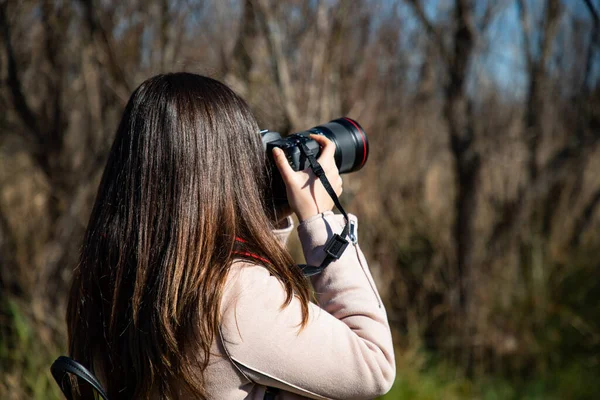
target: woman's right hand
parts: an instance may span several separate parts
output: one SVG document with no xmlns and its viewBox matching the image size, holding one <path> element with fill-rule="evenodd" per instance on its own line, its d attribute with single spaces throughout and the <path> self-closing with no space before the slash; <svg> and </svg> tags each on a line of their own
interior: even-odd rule
<svg viewBox="0 0 600 400">
<path fill-rule="evenodd" d="M 274 148 L 273 153 L 274 159 L 286 186 L 287 199 L 292 210 L 301 222 L 313 216 L 333 209 L 334 203 L 333 201 L 318 178 L 314 174 L 310 168 L 300 171 L 294 171 L 288 162 L 283 151 L 278 148 Z M 321 147 L 321 153 L 318 160 L 324 171 L 326 176 L 337 195 L 340 196 L 342 192 L 342 181 L 334 157 L 336 148 L 334 143 L 322 135 L 310 135 L 310 138 L 318 142 Z"/>
</svg>

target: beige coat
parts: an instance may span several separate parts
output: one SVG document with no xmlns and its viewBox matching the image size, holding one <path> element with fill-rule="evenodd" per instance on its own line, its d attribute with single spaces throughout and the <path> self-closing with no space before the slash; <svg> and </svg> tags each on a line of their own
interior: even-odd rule
<svg viewBox="0 0 600 400">
<path fill-rule="evenodd" d="M 213 346 L 211 359 L 205 374 L 209 399 L 262 399 L 267 385 L 281 389 L 276 399 L 298 399 L 302 398 L 367 399 L 377 397 L 390 389 L 395 377 L 395 365 L 392 341 L 386 313 L 362 252 L 358 245 L 350 244 L 340 259 L 330 264 L 323 273 L 312 278 L 318 304 L 309 303 L 309 323 L 300 331 L 301 311 L 299 301 L 295 298 L 289 306 L 281 309 L 285 296 L 284 288 L 264 267 L 244 262 L 234 262 L 226 284 L 221 308 L 222 318 L 221 333 Z M 333 233 L 341 233 L 343 217 L 327 211 L 303 222 L 297 229 L 307 263 L 318 266 L 324 257 L 323 245 Z M 290 223 L 288 228 L 276 231 L 276 235 L 285 243 L 294 226 Z"/>
</svg>

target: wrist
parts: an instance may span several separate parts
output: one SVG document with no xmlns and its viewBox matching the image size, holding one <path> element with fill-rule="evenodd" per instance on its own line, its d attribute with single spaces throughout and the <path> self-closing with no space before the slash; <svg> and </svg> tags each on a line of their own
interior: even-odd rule
<svg viewBox="0 0 600 400">
<path fill-rule="evenodd" d="M 316 213 L 303 216 L 305 215 L 296 214 L 296 215 L 298 219 L 299 223 L 302 223 L 307 220 L 319 214 L 320 213 Z"/>
<path fill-rule="evenodd" d="M 295 212 L 296 215 L 298 219 L 299 223 L 301 223 L 312 218 L 321 214 L 325 212 L 330 210 L 320 210 L 316 207 L 309 209 Z"/>
</svg>

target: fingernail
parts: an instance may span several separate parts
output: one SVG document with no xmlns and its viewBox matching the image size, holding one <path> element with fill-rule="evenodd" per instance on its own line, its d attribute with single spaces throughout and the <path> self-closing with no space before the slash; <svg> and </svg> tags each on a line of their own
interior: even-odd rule
<svg viewBox="0 0 600 400">
<path fill-rule="evenodd" d="M 283 151 L 279 148 L 275 147 L 273 150 L 273 154 L 276 155 L 280 155 L 282 152 Z"/>
</svg>

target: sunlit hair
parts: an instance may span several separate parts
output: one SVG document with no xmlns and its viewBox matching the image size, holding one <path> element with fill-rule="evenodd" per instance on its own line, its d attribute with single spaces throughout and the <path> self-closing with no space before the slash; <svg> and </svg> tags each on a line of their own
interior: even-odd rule
<svg viewBox="0 0 600 400">
<path fill-rule="evenodd" d="M 216 80 L 188 73 L 158 75 L 142 83 L 129 100 L 111 148 L 85 235 L 79 262 L 75 270 L 67 314 L 70 355 L 102 378 L 111 399 L 178 398 L 206 398 L 202 373 L 207 366 L 211 345 L 216 338 L 220 319 L 219 307 L 228 272 L 234 258 L 241 257 L 233 253 L 236 237 L 243 238 L 249 251 L 269 260 L 265 267 L 281 281 L 287 293 L 286 305 L 295 296 L 300 298 L 306 323 L 309 293 L 306 281 L 288 253 L 271 232 L 272 224 L 265 196 L 268 191 L 265 173 L 265 157 L 257 123 L 245 102 L 226 86 Z"/>
</svg>

